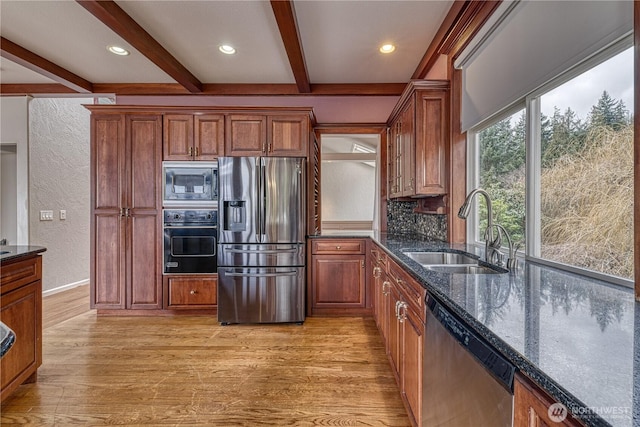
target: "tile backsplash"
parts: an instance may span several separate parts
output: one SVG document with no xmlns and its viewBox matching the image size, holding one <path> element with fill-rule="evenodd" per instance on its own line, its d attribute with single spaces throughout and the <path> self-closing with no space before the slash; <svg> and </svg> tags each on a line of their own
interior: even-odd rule
<svg viewBox="0 0 640 427">
<path fill-rule="evenodd" d="M 446 241 L 447 237 L 447 226 L 446 215 L 427 214 L 417 213 L 413 211 L 417 206 L 417 202 L 411 201 L 400 201 L 390 200 L 387 204 L 387 229 L 388 233 L 398 233 L 407 234 L 416 233 L 434 240 Z"/>
</svg>

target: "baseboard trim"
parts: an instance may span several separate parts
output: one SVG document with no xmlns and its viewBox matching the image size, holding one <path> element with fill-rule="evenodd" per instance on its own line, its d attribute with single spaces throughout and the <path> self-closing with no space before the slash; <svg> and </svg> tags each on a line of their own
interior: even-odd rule
<svg viewBox="0 0 640 427">
<path fill-rule="evenodd" d="M 83 280 L 71 283 L 52 289 L 43 291 L 42 295 L 44 297 L 68 290 L 79 286 L 86 285 L 90 283 L 89 279 L 85 279 Z"/>
</svg>

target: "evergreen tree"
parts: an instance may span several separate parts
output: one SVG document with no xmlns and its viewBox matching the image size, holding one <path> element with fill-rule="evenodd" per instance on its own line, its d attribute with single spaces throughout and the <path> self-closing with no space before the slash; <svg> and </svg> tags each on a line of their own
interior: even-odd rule
<svg viewBox="0 0 640 427">
<path fill-rule="evenodd" d="M 615 101 L 605 90 L 595 106 L 593 106 L 590 113 L 590 124 L 593 126 L 606 126 L 618 131 L 623 126 L 628 123 L 628 112 L 622 100 Z"/>
</svg>

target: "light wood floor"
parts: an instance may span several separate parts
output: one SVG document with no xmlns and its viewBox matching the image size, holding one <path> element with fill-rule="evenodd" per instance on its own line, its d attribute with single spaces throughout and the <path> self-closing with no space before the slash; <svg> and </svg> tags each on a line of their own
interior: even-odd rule
<svg viewBox="0 0 640 427">
<path fill-rule="evenodd" d="M 408 420 L 376 327 L 371 318 L 308 318 L 303 325 L 241 325 L 219 326 L 215 318 L 190 316 L 170 317 L 99 317 L 79 300 L 85 312 L 66 320 L 64 313 L 72 312 L 59 307 L 51 308 L 50 300 L 63 298 L 60 294 L 45 298 L 44 308 L 52 314 L 43 333 L 43 364 L 39 370 L 37 383 L 22 386 L 1 405 L 0 425 L 67 426 L 129 425 L 278 426 L 409 426 Z M 71 296 L 69 306 L 79 301 Z"/>
</svg>

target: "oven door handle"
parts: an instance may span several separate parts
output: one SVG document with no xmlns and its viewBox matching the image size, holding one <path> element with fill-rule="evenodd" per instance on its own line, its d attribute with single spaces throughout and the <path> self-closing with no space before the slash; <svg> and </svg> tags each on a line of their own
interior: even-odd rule
<svg viewBox="0 0 640 427">
<path fill-rule="evenodd" d="M 285 249 L 267 250 L 261 250 L 257 249 L 255 250 L 249 249 L 243 250 L 245 249 L 228 249 L 227 252 L 231 253 L 240 254 L 244 253 L 255 254 L 266 254 L 289 253 L 296 253 L 298 250 L 298 248 L 293 248 L 289 249 Z"/>
<path fill-rule="evenodd" d="M 193 225 L 172 225 L 166 224 L 162 227 L 165 229 L 213 229 L 217 229 L 217 226 L 213 226 Z"/>
<path fill-rule="evenodd" d="M 299 273 L 296 271 L 288 271 L 273 273 L 233 273 L 228 270 L 225 273 L 226 276 L 233 277 L 255 277 L 259 278 L 263 277 L 267 278 L 270 277 L 293 276 L 297 275 Z"/>
</svg>

